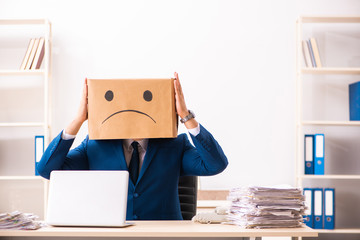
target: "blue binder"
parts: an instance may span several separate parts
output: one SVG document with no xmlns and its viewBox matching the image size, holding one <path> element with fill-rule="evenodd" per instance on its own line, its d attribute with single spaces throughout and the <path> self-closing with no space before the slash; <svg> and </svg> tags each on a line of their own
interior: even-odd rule
<svg viewBox="0 0 360 240">
<path fill-rule="evenodd" d="M 360 81 L 358 82 L 356 82 L 349 85 L 349 106 L 350 120 L 353 121 L 359 121 L 360 119 Z"/>
<path fill-rule="evenodd" d="M 36 169 L 37 169 L 37 166 L 44 152 L 44 136 L 35 136 L 35 175 L 38 176 L 39 174 Z"/>
<path fill-rule="evenodd" d="M 334 229 L 335 225 L 335 189 L 333 188 L 325 188 L 324 191 L 324 229 Z"/>
<path fill-rule="evenodd" d="M 314 137 L 314 174 L 319 175 L 324 175 L 324 164 L 325 156 L 324 158 L 325 152 L 325 139 L 324 134 L 315 134 Z"/>
<path fill-rule="evenodd" d="M 308 208 L 305 212 L 304 218 L 304 222 L 308 227 L 312 228 L 314 227 L 313 220 L 313 207 L 314 203 L 313 194 L 313 189 L 309 188 L 304 188 L 303 191 L 303 193 L 305 197 L 305 201 L 306 205 Z"/>
<path fill-rule="evenodd" d="M 314 215 L 314 229 L 323 229 L 323 189 L 321 188 L 314 188 L 313 191 L 314 203 L 313 207 Z"/>
<path fill-rule="evenodd" d="M 304 144 L 304 152 L 305 170 L 305 174 L 314 174 L 314 135 L 305 135 Z"/>
</svg>

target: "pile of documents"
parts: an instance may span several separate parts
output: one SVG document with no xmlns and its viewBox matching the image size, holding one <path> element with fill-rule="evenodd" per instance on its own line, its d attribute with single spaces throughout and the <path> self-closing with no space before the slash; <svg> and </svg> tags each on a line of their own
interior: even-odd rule
<svg viewBox="0 0 360 240">
<path fill-rule="evenodd" d="M 300 189 L 287 186 L 282 186 L 280 187 L 251 187 L 235 188 L 230 191 L 228 198 L 232 203 L 230 209 L 228 217 L 229 223 L 237 225 L 246 228 L 291 228 L 304 226 L 303 221 L 303 216 L 305 209 L 304 197 Z"/>
<path fill-rule="evenodd" d="M 42 227 L 42 226 L 41 222 L 35 221 L 38 217 L 35 215 L 28 213 L 22 213 L 18 211 L 14 211 L 16 212 L 8 213 L 0 213 L 0 229 L 6 229 L 27 230 L 34 230 L 38 229 Z"/>
</svg>

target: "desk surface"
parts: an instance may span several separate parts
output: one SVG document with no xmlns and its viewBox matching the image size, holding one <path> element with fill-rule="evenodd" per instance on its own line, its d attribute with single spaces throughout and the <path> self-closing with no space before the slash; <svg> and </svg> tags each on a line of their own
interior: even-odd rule
<svg viewBox="0 0 360 240">
<path fill-rule="evenodd" d="M 276 236 L 307 237 L 317 237 L 318 233 L 314 230 L 307 227 L 290 229 L 243 229 L 235 225 L 213 224 L 206 224 L 194 223 L 190 221 L 134 221 L 135 225 L 124 228 L 99 228 L 77 227 L 47 227 L 36 230 L 31 230 L 27 231 L 21 230 L 0 230 L 0 236 L 5 236 L 52 237 L 253 237 Z"/>
</svg>

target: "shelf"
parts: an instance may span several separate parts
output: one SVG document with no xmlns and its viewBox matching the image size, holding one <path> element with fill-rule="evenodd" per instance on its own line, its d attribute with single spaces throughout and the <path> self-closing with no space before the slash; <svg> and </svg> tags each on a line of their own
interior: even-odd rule
<svg viewBox="0 0 360 240">
<path fill-rule="evenodd" d="M 45 179 L 40 176 L 0 176 L 0 180 L 43 180 Z"/>
<path fill-rule="evenodd" d="M 331 126 L 360 126 L 360 121 L 303 121 L 299 124 L 304 125 L 314 125 Z"/>
<path fill-rule="evenodd" d="M 12 75 L 43 75 L 46 73 L 44 70 L 0 70 L 0 76 L 3 75 L 7 76 Z"/>
<path fill-rule="evenodd" d="M 306 179 L 338 179 L 351 180 L 355 180 L 360 179 L 360 175 L 335 175 L 328 174 L 330 175 L 303 175 L 299 176 L 299 178 Z"/>
<path fill-rule="evenodd" d="M 47 24 L 48 22 L 48 20 L 44 19 L 4 19 L 0 20 L 0 25 L 34 25 L 38 24 L 40 25 Z"/>
<path fill-rule="evenodd" d="M 44 125 L 44 123 L 42 122 L 19 122 L 17 123 L 0 123 L 0 127 L 43 127 Z"/>
<path fill-rule="evenodd" d="M 351 234 L 360 234 L 360 228 L 348 229 L 344 228 L 346 229 L 335 229 L 331 230 L 327 229 L 317 229 L 315 230 L 321 234 L 322 233 L 334 233 Z"/>
<path fill-rule="evenodd" d="M 302 23 L 360 23 L 360 16 L 303 16 L 299 18 Z"/>
<path fill-rule="evenodd" d="M 356 75 L 360 74 L 360 68 L 333 68 L 323 67 L 321 68 L 301 68 L 301 73 L 306 74 L 337 74 Z"/>
</svg>

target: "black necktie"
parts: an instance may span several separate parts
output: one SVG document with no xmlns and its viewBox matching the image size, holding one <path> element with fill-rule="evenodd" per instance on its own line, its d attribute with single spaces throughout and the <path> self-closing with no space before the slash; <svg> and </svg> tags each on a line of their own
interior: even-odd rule
<svg viewBox="0 0 360 240">
<path fill-rule="evenodd" d="M 133 151 L 129 166 L 129 171 L 130 177 L 135 186 L 138 178 L 139 172 L 139 159 L 138 142 L 135 141 L 131 144 L 133 148 Z"/>
</svg>

